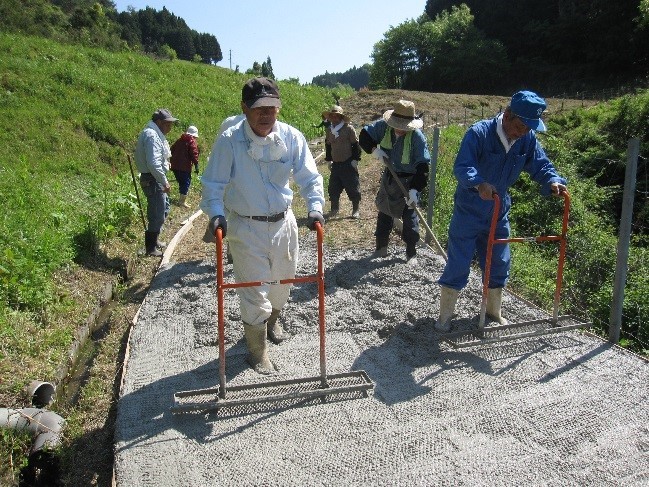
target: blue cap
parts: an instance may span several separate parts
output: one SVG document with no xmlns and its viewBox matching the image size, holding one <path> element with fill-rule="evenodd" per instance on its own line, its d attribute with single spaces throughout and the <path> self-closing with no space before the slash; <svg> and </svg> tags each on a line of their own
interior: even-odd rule
<svg viewBox="0 0 649 487">
<path fill-rule="evenodd" d="M 546 127 L 544 123 L 541 119 L 541 115 L 547 106 L 544 99 L 540 97 L 535 93 L 530 91 L 519 91 L 512 96 L 510 107 L 511 111 L 524 122 L 529 129 L 542 132 L 546 131 Z"/>
</svg>

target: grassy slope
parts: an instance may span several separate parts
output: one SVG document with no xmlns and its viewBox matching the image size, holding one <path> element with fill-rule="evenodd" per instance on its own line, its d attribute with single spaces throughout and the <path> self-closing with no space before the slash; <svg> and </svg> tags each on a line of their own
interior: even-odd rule
<svg viewBox="0 0 649 487">
<path fill-rule="evenodd" d="M 86 235 L 88 226 L 103 238 L 99 248 L 108 260 L 122 257 L 137 246 L 141 232 L 137 214 L 130 213 L 130 221 L 121 228 L 111 218 L 111 212 L 125 209 L 115 202 L 118 197 L 132 205 L 132 185 L 125 155 L 152 111 L 159 106 L 167 106 L 183 121 L 168 137 L 173 141 L 187 124 L 197 125 L 202 135 L 199 141 L 204 154 L 208 153 L 219 123 L 224 117 L 238 112 L 239 88 L 247 77 L 219 68 L 183 62 L 161 62 L 135 54 L 117 54 L 79 47 L 63 46 L 41 39 L 0 34 L 0 125 L 0 141 L 5 149 L 0 157 L 0 198 L 10 202 L 0 221 L 0 286 L 6 286 L 19 259 L 45 264 L 19 276 L 27 284 L 16 300 L 39 301 L 28 293 L 47 292 L 47 286 L 57 285 L 47 306 L 7 310 L 0 307 L 0 377 L 0 405 L 19 404 L 19 389 L 37 373 L 46 380 L 62 362 L 76 330 L 97 300 L 90 269 L 78 270 L 83 263 L 73 238 Z M 84 405 L 69 420 L 75 450 L 84 450 L 102 439 L 110 445 L 112 432 L 99 411 L 113 412 L 111 379 L 120 372 L 109 368 L 88 385 L 108 402 L 101 407 Z M 311 124 L 319 122 L 322 109 L 329 106 L 333 98 L 329 90 L 281 84 L 284 99 L 283 118 L 313 137 Z M 424 107 L 429 121 L 444 123 L 452 111 L 460 121 L 468 109 L 479 118 L 507 100 L 471 97 L 447 99 L 408 93 L 420 109 Z M 444 242 L 452 198 L 450 169 L 455 150 L 464 131 L 460 126 L 443 130 L 440 146 L 440 174 L 448 180 L 446 190 L 437 192 L 435 211 L 435 232 Z M 359 94 L 354 101 L 373 107 L 355 125 L 375 117 L 391 104 L 397 92 Z M 91 274 L 86 293 L 70 295 L 66 290 L 66 282 Z M 120 346 L 119 333 L 101 345 L 115 355 Z M 92 272 L 114 273 L 120 262 Z M 88 464 L 87 472 L 110 469 L 110 464 L 98 467 Z M 116 224 L 113 230 L 100 228 L 106 220 Z M 117 325 L 118 331 L 127 328 L 128 316 Z M 538 286 L 546 289 L 546 278 Z M 352 109 L 352 116 L 361 111 Z"/>
<path fill-rule="evenodd" d="M 201 152 L 207 156 L 222 118 L 239 112 L 240 89 L 248 76 L 217 67 L 181 61 L 160 61 L 134 53 L 117 53 L 60 44 L 44 39 L 0 33 L 0 180 L 0 199 L 5 204 L 0 221 L 0 406 L 23 405 L 22 387 L 35 377 L 51 380 L 55 370 L 64 364 L 76 331 L 98 301 L 99 285 L 123 272 L 125 260 L 139 246 L 142 232 L 127 159 L 139 133 L 157 107 L 168 107 L 181 120 L 168 137 L 172 143 L 190 123 L 199 127 Z M 334 100 L 330 90 L 312 86 L 305 87 L 279 82 L 285 102 L 281 117 L 310 135 L 323 110 Z M 80 287 L 79 279 L 87 280 Z"/>
</svg>

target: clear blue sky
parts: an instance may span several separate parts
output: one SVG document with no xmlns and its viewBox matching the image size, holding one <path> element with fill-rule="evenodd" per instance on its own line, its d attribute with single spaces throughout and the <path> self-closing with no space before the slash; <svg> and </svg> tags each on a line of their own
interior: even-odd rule
<svg viewBox="0 0 649 487">
<path fill-rule="evenodd" d="M 138 10 L 150 7 L 160 11 L 164 7 L 174 14 L 184 19 L 189 28 L 199 32 L 212 34 L 217 38 L 224 58 L 217 65 L 234 69 L 238 65 L 241 73 L 251 68 L 254 61 L 262 63 L 270 56 L 275 77 L 281 79 L 296 77 L 303 83 L 311 82 L 313 77 L 328 72 L 343 72 L 355 66 L 359 67 L 366 63 L 371 63 L 371 55 L 374 44 L 382 39 L 391 26 L 395 27 L 407 20 L 418 18 L 424 11 L 426 0 L 276 0 L 269 2 L 254 0 L 231 0 L 226 2 L 215 0 L 119 0 L 114 2 L 120 12 L 131 6 Z"/>
</svg>

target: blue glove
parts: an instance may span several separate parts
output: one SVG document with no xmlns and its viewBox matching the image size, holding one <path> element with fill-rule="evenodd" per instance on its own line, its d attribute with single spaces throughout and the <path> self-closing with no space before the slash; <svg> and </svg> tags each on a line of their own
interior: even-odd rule
<svg viewBox="0 0 649 487">
<path fill-rule="evenodd" d="M 321 212 L 317 211 L 311 211 L 308 213 L 307 226 L 311 231 L 315 230 L 315 222 L 319 222 L 321 226 L 324 226 L 325 221 L 323 216 Z"/>
<path fill-rule="evenodd" d="M 225 238 L 227 231 L 227 223 L 225 217 L 221 215 L 217 215 L 211 219 L 206 229 L 205 233 L 203 237 L 203 241 L 207 243 L 212 243 L 216 242 L 215 236 L 217 228 L 222 228 L 222 237 Z"/>
</svg>

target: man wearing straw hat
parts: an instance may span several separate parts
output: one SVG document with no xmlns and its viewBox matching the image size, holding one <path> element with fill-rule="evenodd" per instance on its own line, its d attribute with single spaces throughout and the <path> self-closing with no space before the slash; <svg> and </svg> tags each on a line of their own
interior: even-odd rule
<svg viewBox="0 0 649 487">
<path fill-rule="evenodd" d="M 339 199 L 344 189 L 352 204 L 352 211 L 351 218 L 359 219 L 359 207 L 361 199 L 358 165 L 361 155 L 357 134 L 350 122 L 350 118 L 345 114 L 340 106 L 334 105 L 331 110 L 321 113 L 331 123 L 326 127 L 325 146 L 325 160 L 331 162 L 331 172 L 328 189 L 328 193 L 331 204 L 329 216 L 335 216 L 339 211 Z"/>
<path fill-rule="evenodd" d="M 408 189 L 408 195 L 404 195 L 400 187 L 387 168 L 382 175 L 379 190 L 376 197 L 376 204 L 379 211 L 375 233 L 376 241 L 376 250 L 373 257 L 386 257 L 388 253 L 388 244 L 395 217 L 403 220 L 402 240 L 406 243 L 406 262 L 412 265 L 416 264 L 416 245 L 420 237 L 418 217 L 415 208 L 419 201 L 419 194 L 426 187 L 430 163 L 430 156 L 425 136 L 421 130 L 423 122 L 415 113 L 415 105 L 412 101 L 399 100 L 393 109 L 387 110 L 382 118 L 364 127 L 359 136 L 359 144 L 365 152 L 372 153 L 374 158 L 388 162 L 401 181 L 404 187 Z"/>
</svg>

